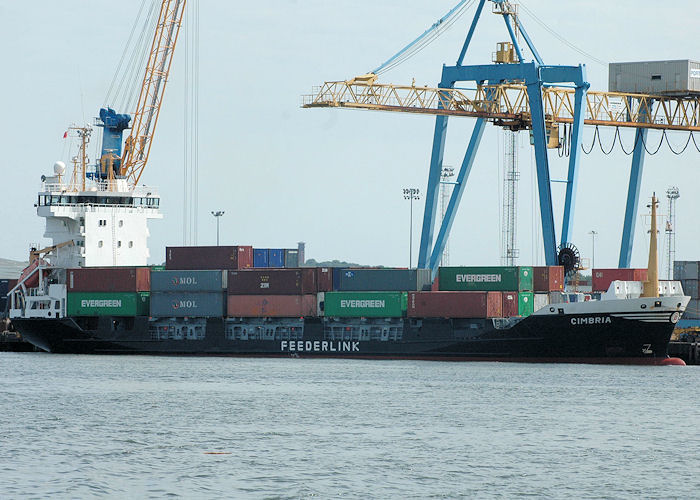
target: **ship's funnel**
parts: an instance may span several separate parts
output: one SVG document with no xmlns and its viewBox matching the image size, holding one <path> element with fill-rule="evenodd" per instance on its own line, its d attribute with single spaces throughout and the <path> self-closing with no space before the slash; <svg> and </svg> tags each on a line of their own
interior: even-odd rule
<svg viewBox="0 0 700 500">
<path fill-rule="evenodd" d="M 648 265 L 648 270 L 647 281 L 644 281 L 642 297 L 658 297 L 658 290 L 659 286 L 658 277 L 658 266 L 657 225 L 656 210 L 658 203 L 658 201 L 654 193 L 652 197 L 651 208 L 651 219 L 650 242 Z"/>
</svg>

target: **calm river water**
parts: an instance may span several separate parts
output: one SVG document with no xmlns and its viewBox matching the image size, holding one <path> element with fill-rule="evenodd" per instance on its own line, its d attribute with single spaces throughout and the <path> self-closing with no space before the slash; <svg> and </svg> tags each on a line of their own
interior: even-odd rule
<svg viewBox="0 0 700 500">
<path fill-rule="evenodd" d="M 466 363 L 395 361 L 87 356 L 0 353 L 0 498 L 166 497 L 207 498 L 316 498 L 537 497 L 568 498 L 700 498 L 700 410 L 697 397 L 700 380 L 699 367 L 642 367 L 551 364 Z"/>
</svg>

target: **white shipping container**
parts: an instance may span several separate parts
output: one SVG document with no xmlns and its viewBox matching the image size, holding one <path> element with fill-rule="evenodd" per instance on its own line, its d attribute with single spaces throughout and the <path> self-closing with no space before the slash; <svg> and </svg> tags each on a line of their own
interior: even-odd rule
<svg viewBox="0 0 700 500">
<path fill-rule="evenodd" d="M 549 297 L 549 293 L 534 293 L 534 306 L 533 311 L 537 311 L 545 307 L 550 304 Z"/>
<path fill-rule="evenodd" d="M 615 63 L 609 63 L 609 91 L 654 94 L 665 94 L 684 95 L 700 92 L 700 62 L 685 59 L 684 60 L 648 61 Z"/>
</svg>

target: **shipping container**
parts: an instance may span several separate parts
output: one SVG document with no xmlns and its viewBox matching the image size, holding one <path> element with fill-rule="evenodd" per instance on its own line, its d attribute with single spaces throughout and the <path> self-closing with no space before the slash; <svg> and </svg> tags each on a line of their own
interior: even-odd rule
<svg viewBox="0 0 700 500">
<path fill-rule="evenodd" d="M 76 268 L 67 270 L 67 290 L 70 292 L 141 292 L 150 290 L 150 268 L 146 267 L 92 267 L 90 268 Z"/>
<path fill-rule="evenodd" d="M 609 63 L 609 91 L 614 92 L 623 92 L 653 94 L 657 95 L 664 94 L 683 96 L 700 92 L 700 62 L 685 59 L 680 60 L 645 61 L 633 62 Z"/>
<path fill-rule="evenodd" d="M 295 268 L 300 267 L 301 263 L 299 261 L 299 254 L 298 249 L 285 249 L 284 252 L 284 268 Z"/>
<path fill-rule="evenodd" d="M 514 267 L 502 266 L 483 266 L 479 267 L 441 267 L 438 272 L 439 280 L 440 291 L 531 291 L 533 284 L 533 268 L 529 266 Z"/>
<path fill-rule="evenodd" d="M 503 293 L 499 291 L 487 291 L 487 318 L 499 318 L 504 317 L 503 310 L 503 301 L 502 297 Z"/>
<path fill-rule="evenodd" d="M 318 268 L 315 268 L 315 272 L 317 284 L 317 289 L 319 292 L 332 291 L 333 289 L 333 268 L 327 267 L 322 267 Z"/>
<path fill-rule="evenodd" d="M 4 296 L 8 293 L 9 289 L 9 279 L 0 279 L 0 297 Z"/>
<path fill-rule="evenodd" d="M 514 317 L 518 316 L 518 292 L 502 292 L 502 297 L 503 317 Z"/>
<path fill-rule="evenodd" d="M 534 293 L 534 304 L 533 311 L 537 311 L 549 305 L 549 299 L 550 295 L 547 293 Z"/>
<path fill-rule="evenodd" d="M 592 291 L 601 292 L 607 291 L 612 281 L 647 281 L 647 268 L 639 268 L 635 269 L 631 268 L 613 268 L 611 269 L 593 269 L 592 276 Z"/>
<path fill-rule="evenodd" d="M 539 292 L 564 291 L 564 270 L 563 266 L 540 266 L 536 267 L 533 267 L 533 291 Z"/>
<path fill-rule="evenodd" d="M 531 315 L 534 311 L 534 294 L 531 292 L 520 292 L 518 295 L 518 315 L 524 317 Z"/>
<path fill-rule="evenodd" d="M 431 271 L 426 269 L 370 269 L 349 268 L 340 270 L 335 288 L 338 291 L 414 291 L 429 290 L 431 283 Z"/>
<path fill-rule="evenodd" d="M 228 295 L 301 295 L 305 293 L 303 287 L 303 278 L 301 269 L 251 269 L 242 271 L 230 271 L 228 277 Z M 308 293 L 315 293 L 316 290 L 311 289 Z"/>
<path fill-rule="evenodd" d="M 268 267 L 273 268 L 285 268 L 284 255 L 284 249 L 269 249 L 268 254 Z"/>
<path fill-rule="evenodd" d="M 169 292 L 186 291 L 199 292 L 220 291 L 226 289 L 227 271 L 217 270 L 181 270 L 175 271 L 172 270 L 168 271 L 159 271 L 151 272 L 151 291 L 156 292 Z"/>
<path fill-rule="evenodd" d="M 148 316 L 150 299 L 148 292 L 67 292 L 67 316 Z"/>
<path fill-rule="evenodd" d="M 406 310 L 407 302 L 407 294 L 403 292 L 396 292 L 379 291 L 375 292 L 325 292 L 324 313 L 326 317 L 403 317 Z"/>
<path fill-rule="evenodd" d="M 564 292 L 552 292 L 548 294 L 549 296 L 549 304 L 559 304 L 567 302 L 568 294 Z"/>
<path fill-rule="evenodd" d="M 227 298 L 227 315 L 230 317 L 314 317 L 318 315 L 317 308 L 317 300 L 315 295 L 309 294 L 304 295 L 229 295 Z"/>
<path fill-rule="evenodd" d="M 691 299 L 688 304 L 685 312 L 682 317 L 682 319 L 700 319 L 700 299 Z"/>
<path fill-rule="evenodd" d="M 695 279 L 685 279 L 680 281 L 683 289 L 684 294 L 693 298 L 700 298 L 699 280 Z"/>
<path fill-rule="evenodd" d="M 690 279 L 695 280 L 700 279 L 698 261 L 674 261 L 673 280 L 685 280 Z"/>
<path fill-rule="evenodd" d="M 223 291 L 207 292 L 193 292 L 183 291 L 181 292 L 152 292 L 150 300 L 150 314 L 154 317 L 221 317 L 225 315 L 225 295 Z"/>
<path fill-rule="evenodd" d="M 265 249 L 253 248 L 253 268 L 265 268 L 269 267 L 269 250 Z"/>
<path fill-rule="evenodd" d="M 458 292 L 442 291 L 434 292 L 430 291 L 416 292 L 410 291 L 408 297 L 407 317 L 432 317 L 455 318 L 488 318 L 488 292 Z"/>
<path fill-rule="evenodd" d="M 166 269 L 171 270 L 210 270 L 225 269 L 229 270 L 238 269 L 245 269 L 253 266 L 253 250 L 251 246 L 193 246 L 189 247 L 166 247 Z"/>
</svg>

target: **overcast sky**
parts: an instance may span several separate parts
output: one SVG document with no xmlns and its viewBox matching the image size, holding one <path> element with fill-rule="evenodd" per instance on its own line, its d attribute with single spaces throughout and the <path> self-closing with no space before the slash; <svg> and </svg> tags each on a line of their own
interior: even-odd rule
<svg viewBox="0 0 700 500">
<path fill-rule="evenodd" d="M 210 210 L 226 210 L 221 222 L 222 244 L 251 244 L 258 247 L 294 247 L 299 240 L 307 242 L 307 257 L 399 266 L 408 265 L 409 206 L 401 194 L 405 186 L 425 191 L 435 117 L 345 110 L 300 109 L 300 97 L 324 81 L 346 79 L 373 69 L 447 12 L 457 1 L 356 0 L 352 2 L 321 0 L 242 2 L 202 0 L 200 4 L 201 27 L 199 244 L 215 244 L 216 226 Z M 117 2 L 74 0 L 33 2 L 31 9 L 23 2 L 0 1 L 4 71 L 1 85 L 3 100 L 0 214 L 2 221 L 0 257 L 25 260 L 30 242 L 49 243 L 42 238 L 44 224 L 33 208 L 42 174 L 50 173 L 55 160 L 70 160 L 62 136 L 69 124 L 91 122 L 102 105 L 141 0 Z M 522 2 L 554 31 L 603 62 L 673 59 L 700 59 L 697 25 L 700 2 L 681 0 L 670 6 L 658 1 L 527 1 Z M 630 161 L 619 149 L 607 157 L 597 149 L 582 158 L 572 240 L 588 258 L 591 252 L 590 230 L 597 230 L 596 267 L 617 267 Z M 488 124 L 450 239 L 451 264 L 498 265 L 499 261 L 502 131 Z M 150 158 L 142 181 L 159 189 L 164 220 L 150 222 L 152 263 L 162 262 L 165 246 L 182 244 L 184 55 L 177 52 Z M 670 185 L 679 185 L 677 259 L 700 259 L 698 176 L 700 155 L 692 146 L 679 158 L 664 148 L 646 160 L 641 196 L 645 203 L 654 191 L 663 194 Z M 436 85 L 443 65 L 455 62 L 475 8 L 471 9 L 444 35 L 413 58 L 380 78 L 385 83 Z M 521 132 L 519 154 L 520 166 L 518 243 L 522 265 L 543 263 L 538 211 L 533 201 L 534 157 L 526 132 Z M 586 64 L 592 90 L 607 90 L 607 67 L 569 48 L 522 11 L 521 18 L 546 64 Z M 489 63 L 497 42 L 508 40 L 502 20 L 487 6 L 464 64 Z M 460 165 L 474 119 L 451 119 L 445 153 L 445 164 Z M 646 227 L 638 222 L 632 266 L 646 265 Z M 567 163 L 550 151 L 551 178 L 564 179 Z M 414 206 L 414 265 L 417 252 L 424 199 Z M 564 184 L 552 184 L 559 238 Z M 674 133 L 669 137 L 678 147 L 684 144 L 688 134 Z M 621 130 L 622 140 L 631 148 L 633 130 Z M 584 129 L 584 144 L 589 147 L 594 129 Z M 601 134 L 606 148 L 612 140 L 612 131 Z M 658 144 L 659 132 L 649 133 L 649 144 Z"/>
</svg>

